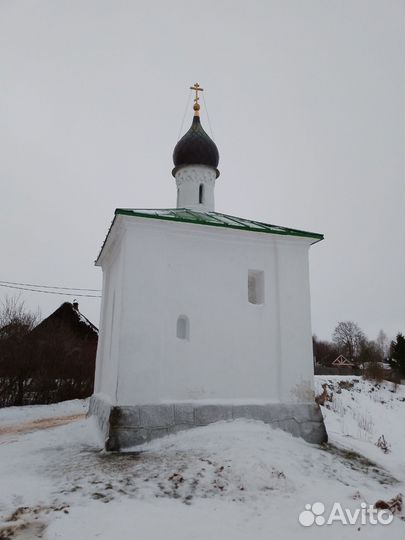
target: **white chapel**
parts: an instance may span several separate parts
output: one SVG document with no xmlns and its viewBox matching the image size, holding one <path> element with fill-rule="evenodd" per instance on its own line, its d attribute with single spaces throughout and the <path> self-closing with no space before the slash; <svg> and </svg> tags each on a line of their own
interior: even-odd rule
<svg viewBox="0 0 405 540">
<path fill-rule="evenodd" d="M 203 129 L 200 118 L 199 85 L 195 84 L 194 114 L 191 127 L 175 146 L 173 155 L 174 167 L 172 172 L 177 190 L 177 208 L 163 209 L 116 208 L 114 219 L 96 262 L 102 269 L 103 277 L 100 330 L 96 366 L 95 392 L 91 399 L 90 414 L 95 416 L 104 435 L 106 450 L 116 450 L 137 445 L 156 437 L 215 422 L 244 418 L 260 420 L 314 443 L 324 442 L 327 436 L 319 407 L 314 401 L 308 253 L 311 245 L 323 239 L 321 234 L 286 228 L 220 213 L 215 208 L 215 188 L 219 175 L 219 153 L 216 145 Z"/>
</svg>

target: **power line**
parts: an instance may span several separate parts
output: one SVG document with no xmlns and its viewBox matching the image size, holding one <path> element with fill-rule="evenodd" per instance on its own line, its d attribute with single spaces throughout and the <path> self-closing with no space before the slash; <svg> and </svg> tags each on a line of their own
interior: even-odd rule
<svg viewBox="0 0 405 540">
<path fill-rule="evenodd" d="M 19 286 L 30 287 L 35 287 L 49 289 L 69 290 L 78 291 L 82 291 L 101 292 L 101 290 L 99 289 L 82 288 L 62 287 L 58 286 L 40 285 L 27 283 L 11 282 L 0 280 L 0 284 L 9 285 Z"/>
<path fill-rule="evenodd" d="M 36 289 L 21 287 L 10 285 L 6 285 L 2 283 L 0 283 L 0 287 L 5 287 L 7 288 L 21 290 L 35 292 L 45 294 L 50 294 L 67 296 L 80 297 L 101 298 L 101 296 L 99 295 L 83 294 L 77 294 L 60 292 L 45 290 Z"/>
<path fill-rule="evenodd" d="M 180 138 L 180 137 L 183 127 L 186 115 L 189 107 L 190 100 L 192 93 L 190 88 L 186 105 L 184 112 L 183 117 L 177 139 L 178 141 Z"/>
<path fill-rule="evenodd" d="M 202 95 L 204 103 L 205 110 L 207 115 L 208 123 L 211 133 L 213 140 L 215 140 L 214 134 L 213 131 L 211 124 L 209 115 L 204 94 L 204 92 Z"/>
</svg>

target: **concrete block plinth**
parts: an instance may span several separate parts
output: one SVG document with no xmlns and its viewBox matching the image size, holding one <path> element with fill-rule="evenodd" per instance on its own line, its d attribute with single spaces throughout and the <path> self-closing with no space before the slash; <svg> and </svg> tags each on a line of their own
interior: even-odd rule
<svg viewBox="0 0 405 540">
<path fill-rule="evenodd" d="M 327 441 L 327 435 L 319 405 L 315 403 L 284 403 L 240 404 L 181 403 L 151 404 L 127 406 L 111 405 L 101 395 L 92 395 L 88 414 L 95 417 L 104 436 L 106 450 L 115 451 L 139 445 L 156 438 L 194 427 L 203 426 L 220 421 L 229 421 L 239 418 L 258 420 L 290 433 L 294 436 L 301 437 L 309 443 L 319 444 Z"/>
</svg>

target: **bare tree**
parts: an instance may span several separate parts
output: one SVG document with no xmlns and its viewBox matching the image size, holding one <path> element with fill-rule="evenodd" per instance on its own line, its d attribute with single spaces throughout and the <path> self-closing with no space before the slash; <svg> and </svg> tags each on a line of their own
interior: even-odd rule
<svg viewBox="0 0 405 540">
<path fill-rule="evenodd" d="M 390 343 L 388 338 L 385 332 L 381 329 L 378 334 L 376 341 L 376 343 L 380 350 L 382 357 L 384 358 L 388 357 L 390 348 Z"/>
<path fill-rule="evenodd" d="M 313 349 L 316 360 L 317 363 L 322 365 L 327 366 L 331 365 L 333 361 L 338 355 L 338 350 L 336 345 L 328 341 L 322 340 L 318 340 L 317 336 L 313 335 Z"/>
<path fill-rule="evenodd" d="M 364 365 L 371 363 L 375 364 L 383 361 L 384 357 L 381 350 L 380 346 L 374 341 L 370 340 L 371 341 L 364 340 L 361 346 L 361 350 L 358 358 L 360 362 Z"/>
<path fill-rule="evenodd" d="M 40 320 L 40 315 L 39 311 L 35 312 L 31 312 L 26 309 L 20 294 L 15 296 L 6 296 L 4 300 L 0 301 L 0 335 L 3 339 L 6 336 L 29 333 Z"/>
<path fill-rule="evenodd" d="M 32 350 L 26 338 L 40 319 L 39 312 L 35 313 L 27 311 L 20 296 L 6 297 L 0 304 L 0 390 L 3 404 L 22 405 L 27 384 L 28 384 L 33 367 L 32 358 Z"/>
<path fill-rule="evenodd" d="M 336 345 L 340 353 L 344 355 L 350 360 L 358 361 L 362 346 L 366 340 L 366 338 L 360 327 L 355 322 L 349 321 L 345 321 L 343 322 L 339 322 L 333 333 L 333 341 Z"/>
</svg>

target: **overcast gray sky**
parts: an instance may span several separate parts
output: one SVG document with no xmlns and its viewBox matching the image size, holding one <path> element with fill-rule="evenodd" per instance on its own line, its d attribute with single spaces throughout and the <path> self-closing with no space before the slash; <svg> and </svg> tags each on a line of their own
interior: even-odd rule
<svg viewBox="0 0 405 540">
<path fill-rule="evenodd" d="M 101 288 L 101 270 L 93 265 L 117 207 L 151 208 L 174 207 L 176 198 L 171 159 L 192 82 L 198 81 L 205 89 L 205 97 L 216 142 L 220 152 L 220 175 L 216 190 L 217 211 L 325 234 L 325 240 L 310 249 L 313 332 L 328 339 L 338 320 L 355 320 L 372 339 L 382 327 L 390 337 L 404 326 L 404 0 L 209 0 L 202 2 L 181 1 L 67 0 L 0 0 L 0 224 L 0 280 L 77 287 Z M 33 293 L 22 293 L 28 307 L 39 307 L 45 317 L 67 298 Z M 80 299 L 81 311 L 98 325 L 100 300 Z M 190 105 L 183 131 L 189 128 L 192 110 Z M 210 134 L 205 110 L 201 121 Z M 0 300 L 7 291 L 0 289 Z"/>
</svg>

